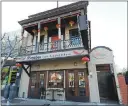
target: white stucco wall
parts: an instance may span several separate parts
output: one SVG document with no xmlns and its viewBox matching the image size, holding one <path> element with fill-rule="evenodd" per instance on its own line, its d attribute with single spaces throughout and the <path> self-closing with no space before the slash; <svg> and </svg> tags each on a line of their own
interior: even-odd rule
<svg viewBox="0 0 128 106">
<path fill-rule="evenodd" d="M 114 59 L 113 52 L 108 50 L 109 49 L 101 48 L 96 48 L 96 49 L 92 51 L 90 55 L 91 59 L 91 63 L 96 64 L 108 64 L 106 63 L 110 64 L 113 63 L 113 59 L 114 61 L 113 57 Z"/>
<path fill-rule="evenodd" d="M 114 63 L 114 58 L 112 50 L 107 47 L 101 46 L 102 47 L 97 47 L 92 50 L 90 54 L 90 60 L 88 65 L 89 69 L 89 82 L 90 98 L 90 102 L 100 102 L 99 90 L 98 85 L 97 75 L 96 68 L 96 64 L 109 64 L 113 65 L 114 73 L 116 84 L 116 86 L 118 86 L 118 82 Z M 119 99 L 119 101 L 121 101 L 120 92 L 119 88 L 117 88 L 118 95 Z"/>
<path fill-rule="evenodd" d="M 88 66 L 89 68 L 89 82 L 90 96 L 90 102 L 98 102 L 99 104 L 100 100 L 99 91 L 98 85 L 98 82 L 96 68 L 96 64 L 112 64 L 113 62 L 113 55 L 112 51 L 109 50 L 105 48 L 101 47 L 93 49 L 91 53 L 90 54 L 90 61 L 88 65 L 90 66 Z"/>
<path fill-rule="evenodd" d="M 18 96 L 21 97 L 22 97 L 23 93 L 24 91 L 25 93 L 24 97 L 27 98 L 28 94 L 28 90 L 29 82 L 29 78 L 25 71 L 23 70 L 22 69 L 21 80 L 20 81 L 19 92 Z M 29 70 L 29 69 L 28 68 L 28 70 Z"/>
</svg>

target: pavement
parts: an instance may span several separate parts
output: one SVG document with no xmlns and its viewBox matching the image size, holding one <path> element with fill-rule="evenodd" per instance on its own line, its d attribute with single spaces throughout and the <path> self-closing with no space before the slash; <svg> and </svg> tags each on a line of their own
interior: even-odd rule
<svg viewBox="0 0 128 106">
<path fill-rule="evenodd" d="M 109 106 L 107 105 L 112 106 L 123 106 L 118 104 L 114 103 L 116 104 L 112 103 L 114 104 L 106 103 L 91 103 L 87 102 L 89 103 L 85 102 L 80 102 L 66 101 L 54 101 L 39 99 L 29 99 L 25 98 L 27 99 L 21 98 L 16 98 L 12 101 L 11 102 L 10 104 L 9 102 L 9 106 L 13 105 L 18 106 L 32 105 L 39 106 L 37 105 L 44 106 L 72 106 L 70 105 L 77 106 L 81 105 L 84 106 Z M 7 99 L 6 101 L 3 97 L 1 100 L 2 106 L 8 105 L 7 104 Z"/>
</svg>

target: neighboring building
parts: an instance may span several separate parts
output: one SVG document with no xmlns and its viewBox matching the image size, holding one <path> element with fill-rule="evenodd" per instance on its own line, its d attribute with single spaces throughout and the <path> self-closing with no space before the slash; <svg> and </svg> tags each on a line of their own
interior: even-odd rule
<svg viewBox="0 0 128 106">
<path fill-rule="evenodd" d="M 88 1 L 81 1 L 69 5 L 57 8 L 47 11 L 32 15 L 27 19 L 18 22 L 23 27 L 22 36 L 26 35 L 26 37 L 23 37 L 22 47 L 20 48 L 19 55 L 16 61 L 22 64 L 23 71 L 21 77 L 19 92 L 19 97 L 32 98 L 40 98 L 39 90 L 42 84 L 46 89 L 46 99 L 53 99 L 60 100 L 88 101 L 93 102 L 102 102 L 103 98 L 107 98 L 104 100 L 115 100 L 121 102 L 120 93 L 119 89 L 112 85 L 118 85 L 118 81 L 116 79 L 114 67 L 114 63 L 112 50 L 106 47 L 98 47 L 91 50 L 91 39 L 90 22 L 87 18 L 87 11 Z M 85 56 L 90 57 L 90 62 L 87 64 L 83 64 L 81 59 Z M 110 77 L 109 84 L 107 82 L 107 77 Z M 111 92 L 109 94 L 108 88 Z M 89 75 L 87 74 L 89 69 Z M 55 90 L 53 94 L 53 90 Z"/>
</svg>

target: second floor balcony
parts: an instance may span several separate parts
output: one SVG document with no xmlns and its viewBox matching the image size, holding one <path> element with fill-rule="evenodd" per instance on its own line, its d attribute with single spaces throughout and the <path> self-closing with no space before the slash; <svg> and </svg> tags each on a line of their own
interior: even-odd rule
<svg viewBox="0 0 128 106">
<path fill-rule="evenodd" d="M 38 45 L 34 45 L 23 47 L 20 48 L 19 52 L 19 56 L 25 55 L 29 55 L 39 53 L 54 52 L 60 51 L 64 51 L 74 49 L 83 48 L 83 46 L 82 39 L 79 37 L 74 37 L 74 38 L 67 40 L 59 40 L 52 42 L 45 43 L 41 43 Z"/>
</svg>

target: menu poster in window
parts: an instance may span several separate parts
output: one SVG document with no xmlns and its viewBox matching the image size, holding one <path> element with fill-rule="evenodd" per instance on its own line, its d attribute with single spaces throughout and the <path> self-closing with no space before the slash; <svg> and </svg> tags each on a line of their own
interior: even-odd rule
<svg viewBox="0 0 128 106">
<path fill-rule="evenodd" d="M 78 73 L 79 77 L 79 87 L 85 87 L 85 83 L 84 72 L 80 72 Z"/>
<path fill-rule="evenodd" d="M 50 74 L 50 82 L 61 82 L 62 78 L 62 75 L 61 74 L 57 72 L 54 72 Z"/>
</svg>

